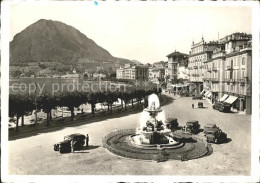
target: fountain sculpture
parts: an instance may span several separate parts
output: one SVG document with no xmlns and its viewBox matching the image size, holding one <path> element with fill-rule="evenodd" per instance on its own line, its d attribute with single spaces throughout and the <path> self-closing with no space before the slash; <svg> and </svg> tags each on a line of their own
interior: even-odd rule
<svg viewBox="0 0 260 183">
<path fill-rule="evenodd" d="M 169 136 L 171 132 L 167 123 L 164 110 L 160 107 L 160 102 L 158 96 L 155 94 L 153 94 L 149 96 L 148 101 L 148 107 L 143 110 L 138 127 L 136 129 L 136 135 L 132 137 L 134 143 L 139 144 L 176 144 L 177 142 L 173 140 L 173 138 Z"/>
<path fill-rule="evenodd" d="M 115 130 L 106 135 L 103 139 L 103 147 L 104 147 L 111 152 L 120 156 L 137 159 L 152 160 L 156 160 L 157 162 L 164 161 L 171 159 L 182 160 L 186 160 L 198 158 L 212 153 L 212 149 L 210 145 L 204 143 L 204 142 L 193 140 L 192 142 L 184 141 L 182 137 L 176 135 L 174 132 L 176 129 L 172 128 L 172 123 L 166 119 L 164 110 L 161 108 L 159 99 L 156 94 L 153 94 L 148 97 L 148 106 L 142 111 L 139 123 L 138 122 L 137 128 L 133 129 Z"/>
</svg>

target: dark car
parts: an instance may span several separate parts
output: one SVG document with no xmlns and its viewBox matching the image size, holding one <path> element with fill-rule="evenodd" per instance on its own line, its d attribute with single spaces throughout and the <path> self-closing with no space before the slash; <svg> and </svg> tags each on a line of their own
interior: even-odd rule
<svg viewBox="0 0 260 183">
<path fill-rule="evenodd" d="M 200 101 L 203 97 L 203 96 L 199 94 L 192 97 L 193 100 L 199 99 Z"/>
<path fill-rule="evenodd" d="M 212 105 L 213 109 L 218 110 L 219 110 L 221 105 L 222 105 L 222 102 L 216 102 Z"/>
<path fill-rule="evenodd" d="M 169 130 L 170 128 L 172 132 L 174 129 L 177 129 L 179 124 L 178 125 L 177 118 L 169 118 L 166 122 L 166 126 Z"/>
<path fill-rule="evenodd" d="M 199 132 L 200 126 L 199 122 L 196 120 L 191 120 L 186 123 L 186 126 L 183 127 L 184 132 L 192 133 L 196 133 Z"/>
<path fill-rule="evenodd" d="M 228 103 L 224 102 L 223 104 L 222 102 L 219 108 L 219 111 L 222 112 L 230 112 L 231 110 L 231 105 Z"/>
<path fill-rule="evenodd" d="M 203 102 L 198 102 L 198 108 L 203 108 Z"/>
<path fill-rule="evenodd" d="M 54 151 L 59 151 L 61 153 L 70 153 L 71 151 L 71 143 L 73 140 L 73 149 L 76 150 L 81 150 L 83 147 L 85 143 L 86 136 L 82 134 L 76 133 L 74 134 L 73 134 L 65 136 L 63 141 L 58 143 L 59 144 L 54 144 Z"/>
<path fill-rule="evenodd" d="M 216 124 L 208 124 L 204 126 L 204 135 L 207 142 L 214 143 L 218 143 L 226 141 L 227 137 L 227 134 L 223 132 L 222 131 L 219 127 L 216 126 Z"/>
</svg>

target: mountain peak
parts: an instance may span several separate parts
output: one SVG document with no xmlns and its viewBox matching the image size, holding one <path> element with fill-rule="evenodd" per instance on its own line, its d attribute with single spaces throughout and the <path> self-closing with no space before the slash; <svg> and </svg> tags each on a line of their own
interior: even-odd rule
<svg viewBox="0 0 260 183">
<path fill-rule="evenodd" d="M 10 65 L 26 65 L 31 62 L 36 62 L 57 63 L 57 65 L 63 65 L 68 66 L 76 65 L 74 66 L 80 65 L 83 67 L 95 67 L 99 66 L 110 67 L 114 68 L 121 64 L 130 63 L 132 61 L 125 59 L 120 59 L 112 56 L 109 52 L 98 45 L 92 40 L 75 28 L 62 22 L 51 20 L 41 19 L 26 28 L 21 32 L 14 37 L 13 41 L 10 42 Z"/>
</svg>

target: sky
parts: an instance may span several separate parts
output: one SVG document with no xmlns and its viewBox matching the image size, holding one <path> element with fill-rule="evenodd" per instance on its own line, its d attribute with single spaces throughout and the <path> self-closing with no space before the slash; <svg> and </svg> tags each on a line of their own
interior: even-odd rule
<svg viewBox="0 0 260 183">
<path fill-rule="evenodd" d="M 151 63 L 159 61 L 167 61 L 166 55 L 176 51 L 188 54 L 189 53 L 192 42 L 199 42 L 203 36 L 205 41 L 218 40 L 218 33 L 220 38 L 235 32 L 241 32 L 252 33 L 252 12 L 251 7 L 247 6 L 182 6 L 171 3 L 150 4 L 146 3 L 114 3 L 112 4 L 101 2 L 97 5 L 92 2 L 78 3 L 66 3 L 46 4 L 35 3 L 33 4 L 20 2 L 11 6 L 10 13 L 10 41 L 13 39 L 14 35 L 22 31 L 28 26 L 41 19 L 49 19 L 63 22 L 74 27 L 94 41 L 100 46 L 109 51 L 113 56 L 133 60 L 137 60 L 143 63 Z"/>
</svg>

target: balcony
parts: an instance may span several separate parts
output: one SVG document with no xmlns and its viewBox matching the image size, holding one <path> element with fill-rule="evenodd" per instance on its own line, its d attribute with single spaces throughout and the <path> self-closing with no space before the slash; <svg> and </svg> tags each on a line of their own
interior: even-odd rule
<svg viewBox="0 0 260 183">
<path fill-rule="evenodd" d="M 211 78 L 206 78 L 206 77 L 202 79 L 205 81 L 209 81 L 210 79 Z"/>
<path fill-rule="evenodd" d="M 219 82 L 219 78 L 211 78 L 211 81 L 214 82 Z"/>
<path fill-rule="evenodd" d="M 214 67 L 213 66 L 212 71 L 216 71 L 215 72 L 219 69 L 216 67 Z"/>
<path fill-rule="evenodd" d="M 193 66 L 194 69 L 198 69 L 198 66 Z"/>
<path fill-rule="evenodd" d="M 230 65 L 228 66 L 226 66 L 226 70 L 231 70 L 232 68 Z"/>
</svg>

